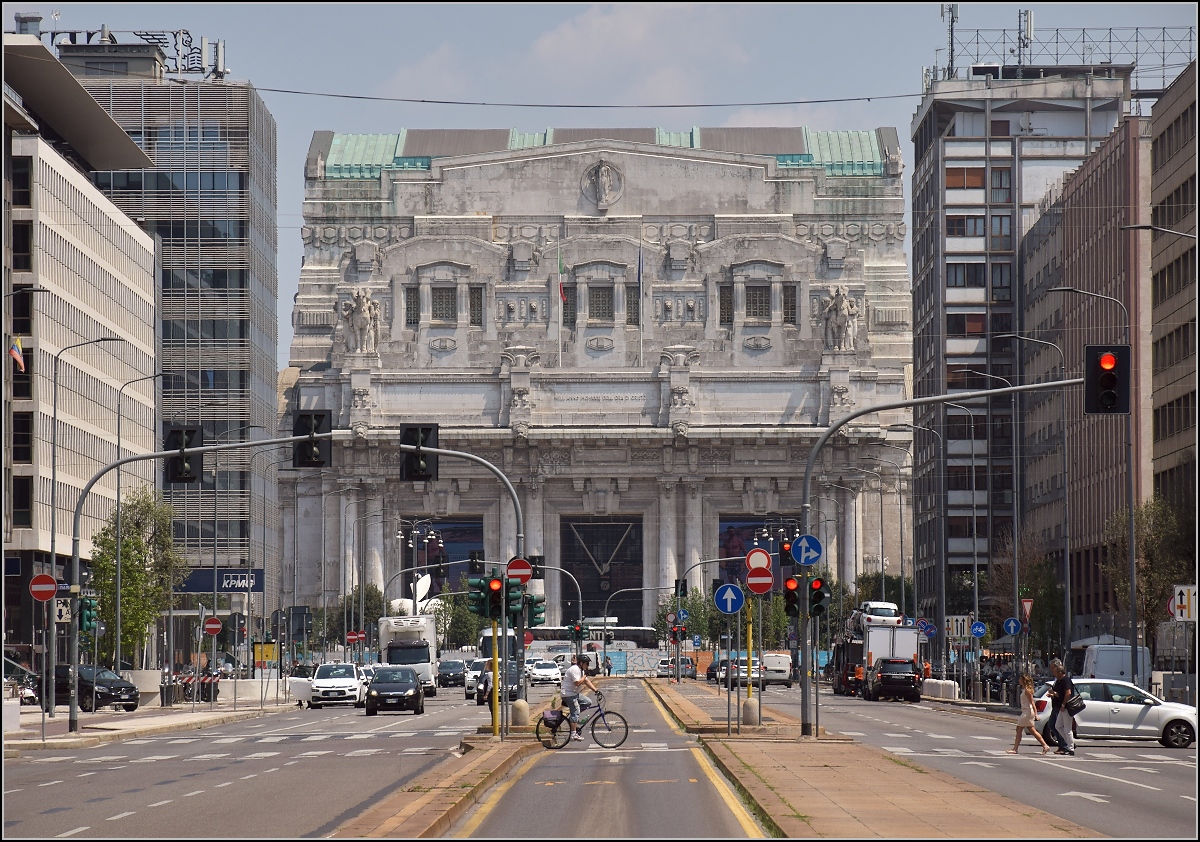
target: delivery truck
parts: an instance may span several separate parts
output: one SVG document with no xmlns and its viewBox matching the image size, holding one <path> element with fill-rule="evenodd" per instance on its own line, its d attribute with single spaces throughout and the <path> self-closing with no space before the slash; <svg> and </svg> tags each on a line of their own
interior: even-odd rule
<svg viewBox="0 0 1200 842">
<path fill-rule="evenodd" d="M 426 696 L 432 697 L 437 695 L 437 662 L 440 655 L 437 646 L 435 619 L 431 614 L 411 617 L 380 617 L 379 622 L 380 663 L 411 667 L 416 673 Z"/>
</svg>

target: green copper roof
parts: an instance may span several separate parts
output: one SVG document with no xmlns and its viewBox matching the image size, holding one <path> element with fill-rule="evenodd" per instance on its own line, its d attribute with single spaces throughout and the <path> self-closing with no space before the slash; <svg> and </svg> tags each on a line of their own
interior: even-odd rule
<svg viewBox="0 0 1200 842">
<path fill-rule="evenodd" d="M 884 155 L 878 133 L 892 130 L 856 131 L 816 131 L 803 127 L 731 127 L 709 128 L 694 127 L 686 131 L 675 132 L 657 128 L 653 129 L 656 145 L 773 156 L 781 168 L 822 167 L 829 176 L 883 176 Z M 377 179 L 386 170 L 429 169 L 434 158 L 533 148 L 555 144 L 555 128 L 549 127 L 543 132 L 523 132 L 516 129 L 499 130 L 405 129 L 396 134 L 333 134 L 325 165 L 326 179 Z M 560 142 L 614 133 L 649 132 L 649 129 L 559 129 Z"/>
</svg>

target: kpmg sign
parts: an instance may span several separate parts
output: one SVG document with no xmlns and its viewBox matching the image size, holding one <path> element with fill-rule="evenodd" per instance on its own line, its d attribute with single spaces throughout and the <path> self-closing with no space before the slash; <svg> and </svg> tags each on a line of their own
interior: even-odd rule
<svg viewBox="0 0 1200 842">
<path fill-rule="evenodd" d="M 249 578 L 249 590 L 254 593 L 262 593 L 264 589 L 264 580 L 263 569 L 259 568 L 250 569 L 244 568 L 216 568 L 217 588 L 218 593 L 246 593 Z M 195 568 L 177 589 L 177 593 L 213 593 L 213 568 Z"/>
</svg>

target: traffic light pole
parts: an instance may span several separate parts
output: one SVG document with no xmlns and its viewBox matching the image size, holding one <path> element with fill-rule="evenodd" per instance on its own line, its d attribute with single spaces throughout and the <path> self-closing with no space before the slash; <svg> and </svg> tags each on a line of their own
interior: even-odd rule
<svg viewBox="0 0 1200 842">
<path fill-rule="evenodd" d="M 954 401 L 967 401 L 977 398 L 989 398 L 995 395 L 1005 395 L 1082 385 L 1084 378 L 1075 378 L 1062 380 L 970 392 L 958 392 L 953 395 L 938 395 L 868 406 L 850 413 L 829 426 L 814 444 L 807 459 L 802 490 L 801 519 L 801 532 L 808 535 L 809 523 L 812 477 L 818 455 L 826 443 L 847 423 L 865 415 L 896 409 L 902 409 Z M 810 714 L 809 695 L 814 692 L 810 685 L 810 630 L 808 604 L 802 603 L 801 626 L 802 631 L 801 720 L 803 736 L 814 736 L 813 723 Z M 1019 528 L 1019 524 L 1014 524 L 1014 529 Z M 944 575 L 944 571 L 939 571 L 939 575 Z"/>
</svg>

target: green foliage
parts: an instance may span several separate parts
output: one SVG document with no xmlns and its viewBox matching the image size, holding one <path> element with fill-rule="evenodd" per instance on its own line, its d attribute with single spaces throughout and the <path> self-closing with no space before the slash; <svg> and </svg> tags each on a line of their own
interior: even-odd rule
<svg viewBox="0 0 1200 842">
<path fill-rule="evenodd" d="M 168 608 L 172 592 L 184 579 L 189 572 L 186 561 L 174 544 L 172 526 L 174 511 L 152 487 L 146 486 L 127 493 L 121 505 L 121 639 L 122 659 L 136 663 L 138 653 L 145 645 L 160 614 Z M 116 527 L 117 513 L 116 509 L 92 539 L 92 586 L 98 593 L 100 618 L 109 630 L 100 640 L 102 662 L 111 663 L 115 650 L 116 608 Z"/>
<path fill-rule="evenodd" d="M 366 609 L 360 612 L 360 586 L 355 586 L 348 595 L 331 608 L 326 619 L 326 625 L 329 641 L 333 643 L 344 641 L 346 631 L 351 630 L 355 631 L 378 627 L 378 620 L 383 614 L 384 601 L 382 593 L 376 585 L 368 583 L 362 591 L 362 596 Z M 314 613 L 313 625 L 315 634 L 320 635 L 319 611 Z M 344 624 L 348 618 L 349 628 Z"/>
<path fill-rule="evenodd" d="M 450 648 L 465 646 L 473 646 L 477 643 L 481 629 L 487 620 L 481 616 L 469 612 L 467 594 L 439 598 L 449 607 L 447 626 L 444 635 L 445 645 Z M 456 591 L 468 591 L 468 577 L 461 576 Z"/>
<path fill-rule="evenodd" d="M 1018 551 L 1018 577 L 1019 599 L 1034 599 L 1030 622 L 1029 650 L 1062 651 L 1065 638 L 1061 573 L 1045 542 L 1037 532 L 1025 531 L 1021 535 Z M 1010 533 L 999 540 L 991 557 L 986 583 L 987 601 L 983 599 L 984 581 L 981 575 L 981 617 L 988 625 L 990 630 L 1000 631 L 1004 619 L 1011 617 L 1023 618 L 1020 606 L 1013 603 L 1013 555 L 1012 538 Z"/>
</svg>

